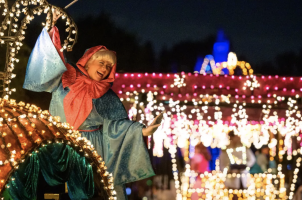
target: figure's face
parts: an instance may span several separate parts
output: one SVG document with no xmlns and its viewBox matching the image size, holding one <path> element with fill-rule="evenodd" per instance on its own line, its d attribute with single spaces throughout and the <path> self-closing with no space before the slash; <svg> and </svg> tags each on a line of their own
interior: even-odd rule
<svg viewBox="0 0 302 200">
<path fill-rule="evenodd" d="M 96 81 L 100 81 L 106 78 L 109 74 L 112 68 L 113 64 L 109 61 L 102 58 L 96 58 L 96 59 L 87 64 L 86 69 L 90 78 Z"/>
</svg>

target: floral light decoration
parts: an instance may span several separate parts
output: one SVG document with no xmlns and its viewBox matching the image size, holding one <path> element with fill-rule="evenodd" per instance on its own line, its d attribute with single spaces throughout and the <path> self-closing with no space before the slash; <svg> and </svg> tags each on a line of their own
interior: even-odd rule
<svg viewBox="0 0 302 200">
<path fill-rule="evenodd" d="M 96 169 L 98 175 L 110 200 L 116 199 L 116 193 L 114 189 L 112 174 L 108 173 L 105 163 L 91 144 L 86 138 L 81 137 L 80 133 L 65 123 L 61 123 L 59 117 L 54 117 L 50 115 L 48 111 L 43 111 L 35 105 L 26 104 L 22 102 L 16 104 L 15 100 L 9 99 L 9 95 L 16 89 L 10 89 L 9 85 L 11 81 L 16 76 L 12 72 L 19 61 L 17 55 L 23 44 L 25 37 L 25 32 L 29 23 L 34 19 L 35 15 L 47 14 L 46 22 L 41 25 L 50 30 L 52 22 L 52 12 L 55 8 L 59 13 L 60 18 L 66 21 L 66 31 L 68 35 L 64 42 L 60 51 L 71 51 L 77 40 L 77 27 L 72 18 L 61 8 L 50 4 L 45 0 L 16 0 L 9 9 L 8 4 L 6 0 L 0 0 L 0 6 L 3 10 L 4 19 L 1 23 L 0 30 L 0 44 L 6 44 L 6 63 L 4 68 L 4 72 L 0 72 L 0 78 L 3 82 L 3 98 L 0 99 L 0 190 L 1 197 L 5 187 L 9 188 L 9 182 L 15 180 L 10 178 L 14 171 L 18 169 L 19 165 L 23 163 L 25 159 L 32 155 L 32 152 L 37 153 L 39 149 L 52 143 L 64 143 L 74 148 L 79 154 L 83 154 L 90 161 L 90 166 Z M 76 0 L 67 6 L 71 6 Z"/>
</svg>

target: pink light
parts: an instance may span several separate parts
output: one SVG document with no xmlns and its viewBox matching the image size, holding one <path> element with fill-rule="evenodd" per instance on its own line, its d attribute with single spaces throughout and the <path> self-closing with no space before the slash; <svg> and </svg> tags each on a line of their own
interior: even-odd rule
<svg viewBox="0 0 302 200">
<path fill-rule="evenodd" d="M 194 93 L 193 96 L 197 96 L 197 93 Z"/>
<path fill-rule="evenodd" d="M 137 84 L 137 88 L 138 86 L 140 89 L 141 85 L 142 84 Z"/>
<path fill-rule="evenodd" d="M 167 74 L 167 77 L 170 77 L 170 74 Z"/>
<path fill-rule="evenodd" d="M 232 79 L 234 79 L 234 76 L 232 74 Z"/>
<path fill-rule="evenodd" d="M 189 94 L 187 92 L 186 97 L 189 97 Z"/>
<path fill-rule="evenodd" d="M 300 88 L 300 91 L 302 91 L 302 88 Z"/>
<path fill-rule="evenodd" d="M 286 88 L 283 88 L 284 93 L 286 90 Z"/>
<path fill-rule="evenodd" d="M 236 100 L 239 96 L 237 95 L 235 95 Z"/>
<path fill-rule="evenodd" d="M 291 77 L 290 80 L 293 81 L 293 77 Z"/>
<path fill-rule="evenodd" d="M 159 92 L 163 95 L 164 93 L 164 91 Z"/>
<path fill-rule="evenodd" d="M 184 75 L 186 73 L 182 71 L 181 74 L 182 75 Z"/>
<path fill-rule="evenodd" d="M 125 85 L 123 83 L 122 88 L 125 88 Z"/>
<path fill-rule="evenodd" d="M 118 77 L 120 75 L 117 73 L 115 73 L 115 76 Z"/>
<path fill-rule="evenodd" d="M 278 78 L 280 77 L 277 75 L 275 75 L 276 80 Z"/>
<path fill-rule="evenodd" d="M 205 89 L 207 87 L 203 85 L 202 88 Z"/>
<path fill-rule="evenodd" d="M 160 72 L 159 76 L 162 77 L 162 74 Z"/>
<path fill-rule="evenodd" d="M 172 94 L 171 92 L 171 96 L 174 96 L 173 92 Z"/>
<path fill-rule="evenodd" d="M 131 74 L 131 77 L 134 77 L 134 74 Z"/>
<path fill-rule="evenodd" d="M 198 73 L 195 73 L 194 76 L 197 77 L 198 75 Z"/>
<path fill-rule="evenodd" d="M 222 88 L 222 85 L 219 85 L 219 88 Z"/>
<path fill-rule="evenodd" d="M 213 77 L 213 74 L 210 74 L 210 77 Z"/>
<path fill-rule="evenodd" d="M 182 97 L 182 95 L 180 94 L 178 94 L 178 97 Z"/>
<path fill-rule="evenodd" d="M 291 92 L 294 93 L 295 91 L 295 89 L 292 89 Z"/>
<path fill-rule="evenodd" d="M 263 79 L 266 77 L 262 76 L 260 77 Z"/>
<path fill-rule="evenodd" d="M 284 77 L 281 79 L 284 81 L 287 79 Z"/>
<path fill-rule="evenodd" d="M 162 87 L 165 89 L 168 87 L 165 85 Z"/>
<path fill-rule="evenodd" d="M 254 99 L 254 96 L 251 96 L 251 99 Z"/>
<path fill-rule="evenodd" d="M 240 75 L 239 77 L 240 81 L 242 78 Z"/>
<path fill-rule="evenodd" d="M 268 76 L 269 79 L 271 79 L 271 76 Z"/>
<path fill-rule="evenodd" d="M 235 92 L 238 92 L 238 89 L 236 87 Z"/>
<path fill-rule="evenodd" d="M 278 90 L 278 87 L 275 87 L 275 90 Z"/>
<path fill-rule="evenodd" d="M 129 74 L 124 74 L 124 77 L 127 77 L 128 75 Z"/>
<path fill-rule="evenodd" d="M 150 87 L 150 84 L 147 84 L 147 87 Z"/>
<path fill-rule="evenodd" d="M 156 76 L 155 72 L 154 74 L 153 72 L 152 76 Z"/>
<path fill-rule="evenodd" d="M 148 76 L 148 73 L 145 73 L 145 76 Z"/>
<path fill-rule="evenodd" d="M 188 76 L 191 76 L 193 74 L 189 73 L 188 72 Z"/>
<path fill-rule="evenodd" d="M 266 87 L 266 90 L 269 90 L 269 87 Z"/>
<path fill-rule="evenodd" d="M 214 89 L 214 87 L 215 86 L 211 85 L 211 89 Z"/>
<path fill-rule="evenodd" d="M 302 77 L 299 79 L 302 80 Z"/>
<path fill-rule="evenodd" d="M 130 88 L 133 88 L 133 85 L 131 83 Z"/>
<path fill-rule="evenodd" d="M 120 89 L 119 94 L 122 94 L 122 91 Z"/>
<path fill-rule="evenodd" d="M 230 88 L 230 86 L 227 86 L 226 89 L 229 90 Z"/>
<path fill-rule="evenodd" d="M 197 87 L 197 85 L 194 85 L 194 89 L 198 88 Z"/>
<path fill-rule="evenodd" d="M 260 95 L 258 95 L 258 98 L 262 98 L 262 96 Z"/>
<path fill-rule="evenodd" d="M 157 85 L 152 86 L 155 88 L 157 88 Z"/>
<path fill-rule="evenodd" d="M 138 77 L 141 77 L 141 74 L 138 74 Z"/>
<path fill-rule="evenodd" d="M 267 94 L 268 97 L 271 97 L 271 94 Z"/>
<path fill-rule="evenodd" d="M 250 78 L 247 74 L 246 78 L 249 79 Z"/>
<path fill-rule="evenodd" d="M 243 96 L 241 97 L 245 99 L 247 97 L 245 95 L 241 95 Z"/>
</svg>

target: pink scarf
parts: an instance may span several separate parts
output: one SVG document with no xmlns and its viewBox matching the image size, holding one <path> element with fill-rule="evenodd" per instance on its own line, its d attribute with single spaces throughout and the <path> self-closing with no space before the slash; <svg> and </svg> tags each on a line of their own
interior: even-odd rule
<svg viewBox="0 0 302 200">
<path fill-rule="evenodd" d="M 52 40 L 57 50 L 66 66 L 67 71 L 63 73 L 62 79 L 63 87 L 69 87 L 70 91 L 63 100 L 65 116 L 67 121 L 74 129 L 78 129 L 80 126 L 86 119 L 89 115 L 93 107 L 92 99 L 97 99 L 104 95 L 110 88 L 110 83 L 114 82 L 115 79 L 116 63 L 112 68 L 108 78 L 98 81 L 92 80 L 85 69 L 85 65 L 93 54 L 102 49 L 109 50 L 104 46 L 98 46 L 90 48 L 82 57 L 76 64 L 79 70 L 77 70 L 73 67 L 64 61 L 63 53 L 59 51 L 61 48 L 61 44 L 58 30 L 55 26 L 49 33 Z"/>
</svg>

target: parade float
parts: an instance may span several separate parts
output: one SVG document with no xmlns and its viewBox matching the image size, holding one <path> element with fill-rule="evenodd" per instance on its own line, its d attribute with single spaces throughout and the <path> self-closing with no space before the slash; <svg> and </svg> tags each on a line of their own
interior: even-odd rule
<svg viewBox="0 0 302 200">
<path fill-rule="evenodd" d="M 44 15 L 46 19 L 42 26 L 49 29 L 52 23 L 52 9 L 55 8 L 60 11 L 60 17 L 65 20 L 66 26 L 67 37 L 64 41 L 61 51 L 67 50 L 71 51 L 77 39 L 77 27 L 72 18 L 66 13 L 65 9 L 76 1 L 74 1 L 64 9 L 51 5 L 45 0 L 18 0 L 14 2 L 8 2 L 5 0 L 0 0 L 0 8 L 3 15 L 3 19 L 0 28 L 0 43 L 2 47 L 6 47 L 6 55 L 1 58 L 6 60 L 3 72 L 0 73 L 2 97 L 0 101 L 1 112 L 0 117 L 0 193 L 1 199 L 35 199 L 37 191 L 38 175 L 41 172 L 49 185 L 63 184 L 67 182 L 69 190 L 69 196 L 77 196 L 78 190 L 86 194 L 82 195 L 92 197 L 95 191 L 93 185 L 99 185 L 104 191 L 103 197 L 107 199 L 116 199 L 115 194 L 112 175 L 108 173 L 105 163 L 91 144 L 86 138 L 82 138 L 78 131 L 73 130 L 67 123 L 61 123 L 59 117 L 54 117 L 50 115 L 48 111 L 43 111 L 37 106 L 22 102 L 17 103 L 16 101 L 10 98 L 11 93 L 16 91 L 10 85 L 12 79 L 16 76 L 13 71 L 18 69 L 18 53 L 22 46 L 25 39 L 25 33 L 28 25 L 34 20 L 35 16 Z M 50 194 L 45 194 L 45 199 L 61 197 Z M 99 181 L 97 184 L 95 180 Z"/>
</svg>

